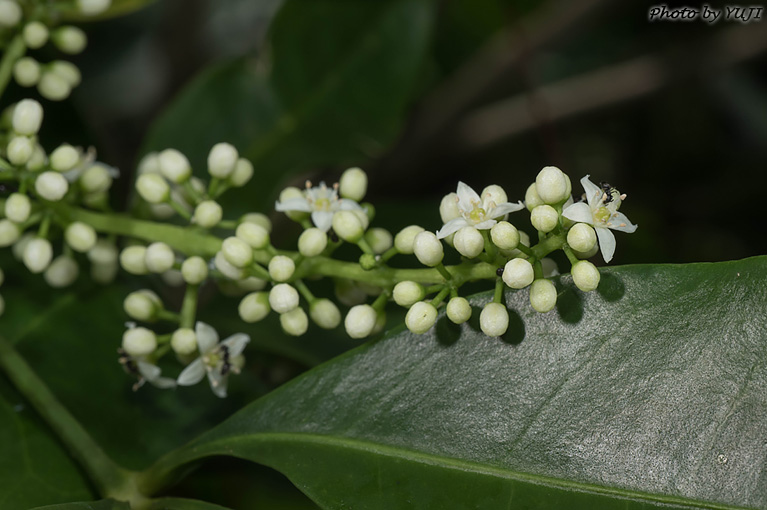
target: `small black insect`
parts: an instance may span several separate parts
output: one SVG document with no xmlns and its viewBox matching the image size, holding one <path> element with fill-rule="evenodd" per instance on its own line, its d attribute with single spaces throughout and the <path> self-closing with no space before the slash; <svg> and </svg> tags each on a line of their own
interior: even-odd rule
<svg viewBox="0 0 767 510">
<path fill-rule="evenodd" d="M 616 189 L 612 185 L 606 182 L 600 182 L 600 186 L 605 194 L 603 201 L 605 204 L 609 203 L 613 201 L 613 197 L 612 192 Z"/>
<path fill-rule="evenodd" d="M 231 370 L 230 355 L 229 350 L 227 345 L 221 345 L 220 347 L 223 357 L 223 362 L 221 370 L 221 375 L 223 376 L 228 374 Z"/>
<path fill-rule="evenodd" d="M 331 229 L 330 231 L 329 229 L 328 235 L 331 241 L 335 243 L 337 243 L 339 240 L 338 235 Z"/>
<path fill-rule="evenodd" d="M 504 272 L 504 267 L 500 267 L 496 269 L 496 274 L 498 277 L 502 277 Z"/>
<path fill-rule="evenodd" d="M 126 353 L 126 351 L 121 348 L 118 348 L 118 362 L 124 367 L 125 371 L 129 374 L 138 376 L 139 374 L 138 368 L 136 363 L 131 356 Z"/>
</svg>

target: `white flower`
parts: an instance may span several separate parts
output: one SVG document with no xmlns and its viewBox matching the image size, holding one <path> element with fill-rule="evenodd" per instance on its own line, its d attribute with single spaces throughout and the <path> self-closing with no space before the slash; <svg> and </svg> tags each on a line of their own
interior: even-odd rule
<svg viewBox="0 0 767 510">
<path fill-rule="evenodd" d="M 355 201 L 348 199 L 338 199 L 338 184 L 330 188 L 322 181 L 319 186 L 312 187 L 308 180 L 302 197 L 290 198 L 281 202 L 276 202 L 275 207 L 276 211 L 283 212 L 290 211 L 309 212 L 315 226 L 326 233 L 331 227 L 334 214 L 340 211 L 363 211 L 362 207 Z"/>
<path fill-rule="evenodd" d="M 233 365 L 232 360 L 240 355 L 250 340 L 249 336 L 243 333 L 232 335 L 220 343 L 218 334 L 210 325 L 197 321 L 195 330 L 200 356 L 189 364 L 180 374 L 176 381 L 178 385 L 187 386 L 199 383 L 207 373 L 208 378 L 211 388 L 215 395 L 222 398 L 226 397 L 229 372 L 239 373 L 239 368 Z"/>
<path fill-rule="evenodd" d="M 147 382 L 158 388 L 163 389 L 175 388 L 176 382 L 173 378 L 161 377 L 161 369 L 156 365 L 144 360 L 143 358 L 138 358 L 130 356 L 122 349 L 118 349 L 119 361 L 127 373 L 137 376 L 138 380 L 133 386 L 133 390 L 136 391 Z"/>
<path fill-rule="evenodd" d="M 565 208 L 562 215 L 575 222 L 587 223 L 595 228 L 600 248 L 605 262 L 609 262 L 613 257 L 615 249 L 615 236 L 609 229 L 632 233 L 637 229 L 637 225 L 632 224 L 624 214 L 617 211 L 625 197 L 613 188 L 609 188 L 609 193 L 591 182 L 587 175 L 580 181 L 586 193 L 587 203 L 579 202 Z"/>
<path fill-rule="evenodd" d="M 524 205 L 520 202 L 515 204 L 508 202 L 497 204 L 493 201 L 493 194 L 487 193 L 481 198 L 471 187 L 459 181 L 457 188 L 457 203 L 460 216 L 449 221 L 436 233 L 439 239 L 444 238 L 466 226 L 471 226 L 480 230 L 489 229 L 497 223 L 496 219 L 509 213 L 523 209 Z"/>
</svg>

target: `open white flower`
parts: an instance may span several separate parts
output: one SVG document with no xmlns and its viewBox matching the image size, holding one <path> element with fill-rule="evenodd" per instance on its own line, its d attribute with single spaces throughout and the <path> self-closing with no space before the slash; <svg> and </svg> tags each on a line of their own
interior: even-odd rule
<svg viewBox="0 0 767 510">
<path fill-rule="evenodd" d="M 275 209 L 280 212 L 295 211 L 311 213 L 311 217 L 315 226 L 326 233 L 331 227 L 334 214 L 340 211 L 363 211 L 362 207 L 355 201 L 348 199 L 339 199 L 338 194 L 338 183 L 329 188 L 323 181 L 319 186 L 312 187 L 311 182 L 307 181 L 302 197 L 290 198 L 281 202 L 276 202 Z"/>
<path fill-rule="evenodd" d="M 492 194 L 488 193 L 481 197 L 469 186 L 459 181 L 456 192 L 459 216 L 447 221 L 437 233 L 439 239 L 444 238 L 466 226 L 470 226 L 480 230 L 489 229 L 497 223 L 497 219 L 509 213 L 524 209 L 522 202 L 516 203 L 505 202 L 498 204 L 494 202 Z"/>
<path fill-rule="evenodd" d="M 589 175 L 585 175 L 580 182 L 584 188 L 587 202 L 579 202 L 566 207 L 561 215 L 575 222 L 587 223 L 595 228 L 599 246 L 605 262 L 609 262 L 613 257 L 616 243 L 614 235 L 609 229 L 632 233 L 637 229 L 637 225 L 632 224 L 623 213 L 617 212 L 626 195 L 607 185 L 605 189 L 599 187 L 589 180 Z"/>
<path fill-rule="evenodd" d="M 198 348 L 200 356 L 189 364 L 180 374 L 176 381 L 178 385 L 187 386 L 197 384 L 207 375 L 211 388 L 215 395 L 222 398 L 226 397 L 228 377 L 229 373 L 239 373 L 239 368 L 232 363 L 234 358 L 241 354 L 250 339 L 247 334 L 239 333 L 231 336 L 219 343 L 219 337 L 215 329 L 208 325 L 198 321 L 195 327 Z"/>
<path fill-rule="evenodd" d="M 135 392 L 147 382 L 156 387 L 162 389 L 176 388 L 176 381 L 171 378 L 161 376 L 161 369 L 156 365 L 147 361 L 142 358 L 133 357 L 129 355 L 122 349 L 118 349 L 119 361 L 127 373 L 136 376 L 139 380 L 132 386 Z"/>
</svg>

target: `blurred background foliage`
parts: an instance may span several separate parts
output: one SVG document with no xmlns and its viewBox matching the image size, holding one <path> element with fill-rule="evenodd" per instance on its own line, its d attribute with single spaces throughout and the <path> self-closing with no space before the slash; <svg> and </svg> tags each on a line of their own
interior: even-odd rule
<svg viewBox="0 0 767 510">
<path fill-rule="evenodd" d="M 84 82 L 64 104 L 45 102 L 46 119 L 41 138 L 47 149 L 63 141 L 97 147 L 99 159 L 121 168 L 114 207 L 127 208 L 137 160 L 147 151 L 175 147 L 187 153 L 199 175 L 204 175 L 206 153 L 215 142 L 229 141 L 256 164 L 254 181 L 224 199 L 229 216 L 252 210 L 269 213 L 282 186 L 336 178 L 347 166 L 361 166 L 371 175 L 368 199 L 377 206 L 376 224 L 395 230 L 416 222 L 433 231 L 439 227 L 438 201 L 461 180 L 478 189 L 494 182 L 505 187 L 512 200 L 520 199 L 541 166 L 558 165 L 572 177 L 576 194 L 582 174 L 611 183 L 630 196 L 623 210 L 640 228 L 634 235 L 619 235 L 615 263 L 719 261 L 767 253 L 762 197 L 767 187 L 767 24 L 647 22 L 648 2 L 493 0 L 287 0 L 160 0 L 130 15 L 86 25 L 90 47 L 74 61 L 83 70 Z M 103 290 L 83 282 L 67 292 L 47 292 L 39 281 L 10 271 L 4 293 L 9 305 L 1 326 L 75 414 L 117 460 L 135 469 L 196 435 L 257 396 L 355 344 L 338 333 L 320 333 L 316 327 L 300 339 L 285 339 L 276 320 L 245 327 L 236 317 L 237 297 L 222 297 L 209 288 L 200 317 L 217 326 L 224 336 L 243 329 L 254 338 L 246 374 L 232 383 L 232 398 L 219 402 L 204 387 L 165 393 L 149 388 L 133 394 L 114 353 L 122 333 L 121 301 L 127 292 L 148 283 L 121 275 L 121 286 Z M 312 504 L 275 471 L 234 460 L 212 461 L 174 490 L 173 494 L 207 499 L 235 508 L 312 508 Z M 30 430 L 46 431 L 8 386 L 0 384 L 2 409 L 12 409 Z M 299 229 L 275 214 L 275 245 L 290 247 Z M 171 301 L 180 299 L 180 292 L 157 282 L 151 283 Z M 25 97 L 28 91 L 11 87 L 9 99 Z M 84 395 L 81 388 L 92 381 L 100 381 Z M 87 325 L 80 315 L 89 306 Z"/>
</svg>

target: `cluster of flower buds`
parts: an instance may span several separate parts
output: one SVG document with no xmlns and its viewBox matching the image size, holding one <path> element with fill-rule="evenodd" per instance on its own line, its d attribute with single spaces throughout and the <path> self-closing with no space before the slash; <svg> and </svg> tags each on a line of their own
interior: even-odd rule
<svg viewBox="0 0 767 510">
<path fill-rule="evenodd" d="M 14 64 L 13 75 L 17 83 L 24 87 L 37 86 L 38 92 L 47 99 L 57 102 L 68 97 L 72 89 L 81 83 L 81 75 L 79 69 L 69 61 L 55 60 L 48 63 L 42 63 L 30 56 L 24 56 L 25 51 L 41 49 L 50 41 L 59 51 L 69 55 L 75 55 L 81 53 L 87 45 L 87 36 L 80 28 L 69 25 L 57 26 L 59 15 L 55 12 L 56 4 L 46 5 L 47 15 L 42 15 L 40 9 L 15 0 L 0 0 L 0 40 L 5 39 L 8 45 L 15 44 L 16 48 L 5 51 L 16 51 L 19 55 Z M 84 16 L 96 16 L 108 10 L 111 5 L 111 0 L 76 0 L 77 11 Z"/>
<path fill-rule="evenodd" d="M 14 255 L 33 273 L 42 273 L 47 283 L 54 287 L 64 287 L 73 283 L 79 275 L 78 254 L 83 254 L 90 263 L 92 279 L 102 283 L 110 283 L 117 271 L 117 251 L 113 240 L 99 238 L 94 228 L 86 223 L 71 220 L 60 208 L 76 204 L 102 210 L 108 207 L 108 191 L 117 170 L 95 161 L 94 152 L 63 144 L 47 155 L 36 139 L 43 120 L 43 108 L 36 100 L 26 99 L 9 107 L 10 129 L 0 132 L 0 139 L 7 141 L 0 152 L 0 184 L 13 191 L 4 199 L 0 219 L 0 247 L 12 246 Z M 64 240 L 61 254 L 55 257 L 52 241 L 62 235 Z"/>
</svg>

